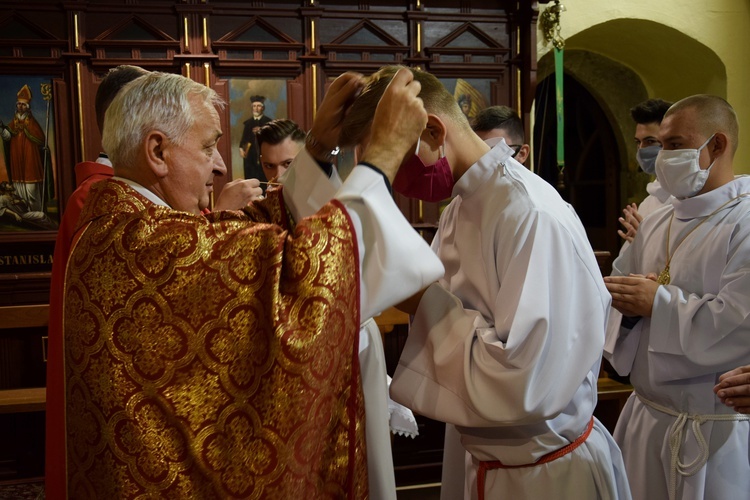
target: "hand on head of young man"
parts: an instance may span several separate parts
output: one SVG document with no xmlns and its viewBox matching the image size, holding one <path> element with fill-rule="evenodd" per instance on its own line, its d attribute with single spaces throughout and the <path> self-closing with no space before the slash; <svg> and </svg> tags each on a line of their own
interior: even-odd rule
<svg viewBox="0 0 750 500">
<path fill-rule="evenodd" d="M 413 147 L 427 123 L 427 115 L 422 100 L 418 96 L 422 86 L 414 78 L 410 70 L 403 68 L 394 76 L 378 105 L 373 118 L 370 135 L 361 158 L 362 162 L 372 164 L 381 170 L 388 178 L 392 182 L 404 158 Z M 349 108 L 364 87 L 364 77 L 360 74 L 348 72 L 343 74 L 334 81 L 321 104 L 310 134 L 320 151 L 330 151 L 337 145 L 343 121 Z M 308 151 L 311 143 L 308 139 Z M 315 151 L 310 151 L 315 158 Z"/>
</svg>

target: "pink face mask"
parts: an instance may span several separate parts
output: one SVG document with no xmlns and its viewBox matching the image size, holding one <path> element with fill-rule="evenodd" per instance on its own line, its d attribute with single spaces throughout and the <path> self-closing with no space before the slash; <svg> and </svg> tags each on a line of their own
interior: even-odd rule
<svg viewBox="0 0 750 500">
<path fill-rule="evenodd" d="M 450 197 L 455 183 L 447 158 L 442 155 L 434 165 L 426 165 L 416 153 L 399 169 L 393 183 L 393 190 L 405 196 L 431 202 L 437 202 Z M 418 142 L 417 152 L 420 147 Z"/>
</svg>

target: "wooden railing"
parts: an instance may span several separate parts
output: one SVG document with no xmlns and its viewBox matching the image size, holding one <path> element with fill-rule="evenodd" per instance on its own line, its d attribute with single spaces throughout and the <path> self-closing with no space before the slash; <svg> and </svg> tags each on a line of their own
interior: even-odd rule
<svg viewBox="0 0 750 500">
<path fill-rule="evenodd" d="M 45 304 L 35 305 L 0 306 L 0 330 L 28 328 L 42 328 L 47 326 L 49 321 L 49 306 Z M 6 389 L 0 391 L 0 413 L 18 413 L 36 411 L 44 411 L 46 402 L 46 387 Z M 44 344 L 39 346 L 41 356 L 46 355 Z"/>
</svg>

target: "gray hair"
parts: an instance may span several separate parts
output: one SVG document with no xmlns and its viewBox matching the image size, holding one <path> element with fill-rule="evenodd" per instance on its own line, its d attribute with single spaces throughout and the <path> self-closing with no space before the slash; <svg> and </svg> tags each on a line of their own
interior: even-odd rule
<svg viewBox="0 0 750 500">
<path fill-rule="evenodd" d="M 116 96 L 107 110 L 102 133 L 102 145 L 116 169 L 129 169 L 135 166 L 138 152 L 149 131 L 159 130 L 177 145 L 181 145 L 187 132 L 195 121 L 194 112 L 190 104 L 191 95 L 197 96 L 206 105 L 223 108 L 224 102 L 215 91 L 208 87 L 180 75 L 158 72 L 151 72 L 128 83 Z"/>
</svg>

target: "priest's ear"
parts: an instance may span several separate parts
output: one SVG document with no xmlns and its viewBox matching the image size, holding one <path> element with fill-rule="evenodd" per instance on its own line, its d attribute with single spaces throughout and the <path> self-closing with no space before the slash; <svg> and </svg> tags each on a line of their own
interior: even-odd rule
<svg viewBox="0 0 750 500">
<path fill-rule="evenodd" d="M 158 178 L 162 178 L 168 176 L 168 165 L 166 160 L 169 153 L 167 146 L 169 142 L 165 134 L 157 129 L 148 133 L 144 146 L 146 163 L 150 171 Z"/>
</svg>

